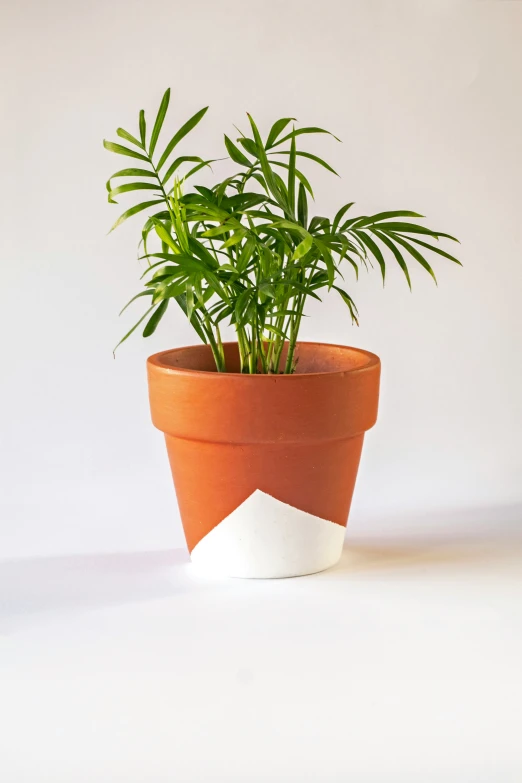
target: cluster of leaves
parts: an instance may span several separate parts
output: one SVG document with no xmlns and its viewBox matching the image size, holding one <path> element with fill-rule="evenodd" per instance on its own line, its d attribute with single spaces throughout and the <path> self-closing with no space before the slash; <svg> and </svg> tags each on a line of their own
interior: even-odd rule
<svg viewBox="0 0 522 783">
<path fill-rule="evenodd" d="M 456 241 L 451 235 L 431 230 L 416 221 L 423 216 L 408 210 L 382 212 L 371 216 L 347 217 L 354 202 L 344 205 L 332 220 L 322 216 L 309 216 L 309 202 L 313 197 L 312 186 L 300 167 L 306 159 L 336 174 L 329 164 L 315 155 L 296 147 L 300 135 L 330 133 L 318 127 L 295 128 L 293 117 L 275 121 L 265 141 L 249 114 L 249 135 L 241 133 L 235 142 L 225 135 L 225 145 L 229 157 L 240 169 L 212 187 L 195 186 L 192 192 L 186 192 L 186 184 L 194 174 L 215 161 L 195 156 L 174 156 L 177 145 L 201 120 L 208 108 L 201 109 L 177 131 L 159 155 L 155 152 L 170 101 L 170 90 L 166 90 L 149 137 L 144 112 L 139 114 L 139 139 L 119 127 L 116 134 L 132 146 L 104 141 L 104 146 L 112 152 L 139 160 L 139 168 L 120 169 L 107 183 L 109 202 L 114 203 L 117 196 L 132 191 L 150 190 L 149 198 L 124 211 L 112 228 L 141 211 L 152 210 L 143 225 L 139 257 L 148 263 L 142 277 L 145 286 L 128 304 L 141 297 L 150 297 L 150 306 L 120 344 L 147 318 L 143 336 L 152 335 L 172 301 L 179 305 L 201 339 L 210 345 L 218 371 L 226 371 L 220 328 L 223 321 L 233 324 L 237 335 L 242 373 L 293 373 L 295 347 L 307 297 L 319 299 L 318 290 L 335 290 L 346 304 L 353 322 L 357 323 L 357 308 L 342 283 L 344 270 L 351 267 L 357 279 L 360 267 L 378 265 L 384 282 L 386 270 L 386 254 L 396 260 L 411 287 L 406 257 L 420 264 L 435 280 L 435 273 L 425 257 L 426 249 L 459 264 L 458 260 L 437 245 L 440 237 Z M 125 178 L 125 184 L 114 186 L 114 179 Z"/>
</svg>

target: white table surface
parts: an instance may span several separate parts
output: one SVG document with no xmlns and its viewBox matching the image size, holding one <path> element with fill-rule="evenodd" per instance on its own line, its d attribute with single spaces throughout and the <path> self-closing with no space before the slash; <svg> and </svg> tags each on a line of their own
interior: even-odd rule
<svg viewBox="0 0 522 783">
<path fill-rule="evenodd" d="M 1 562 L 0 567 L 1 612 L 0 779 L 5 783 L 251 783 L 291 783 L 349 781 L 364 783 L 521 783 L 522 774 L 522 548 L 520 508 L 424 522 L 351 527 L 340 566 L 317 576 L 275 581 L 210 581 L 194 576 L 184 551 L 99 554 Z"/>
</svg>

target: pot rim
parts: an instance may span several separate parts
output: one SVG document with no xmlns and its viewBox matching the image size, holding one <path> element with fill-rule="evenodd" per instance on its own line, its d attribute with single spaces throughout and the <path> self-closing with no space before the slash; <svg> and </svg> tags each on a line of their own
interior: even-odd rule
<svg viewBox="0 0 522 783">
<path fill-rule="evenodd" d="M 297 341 L 296 348 L 302 345 L 335 348 L 352 352 L 368 359 L 362 366 L 352 368 L 314 372 L 286 374 L 274 374 L 261 373 L 255 374 L 231 372 L 219 372 L 215 370 L 198 370 L 180 367 L 175 367 L 163 361 L 164 356 L 187 350 L 209 347 L 205 343 L 183 346 L 158 352 L 148 357 L 147 364 L 161 371 L 174 375 L 211 377 L 222 380 L 227 378 L 244 380 L 263 378 L 271 380 L 278 379 L 302 379 L 320 376 L 335 376 L 348 374 L 353 375 L 368 372 L 380 365 L 380 358 L 370 351 L 352 346 L 314 341 Z M 237 341 L 225 341 L 222 346 L 232 346 L 237 345 Z"/>
</svg>

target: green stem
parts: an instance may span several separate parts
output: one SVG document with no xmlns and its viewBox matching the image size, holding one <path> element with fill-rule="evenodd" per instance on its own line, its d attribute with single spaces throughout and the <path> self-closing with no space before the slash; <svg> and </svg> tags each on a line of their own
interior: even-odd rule
<svg viewBox="0 0 522 783">
<path fill-rule="evenodd" d="M 291 374 L 293 371 L 293 359 L 299 330 L 301 321 L 304 304 L 304 298 L 301 294 L 299 297 L 298 314 L 292 321 L 287 358 L 284 370 L 285 374 Z"/>
<path fill-rule="evenodd" d="M 150 156 L 148 156 L 150 164 L 158 181 L 160 188 L 167 206 L 168 211 L 170 215 L 172 226 L 176 220 L 171 207 L 169 198 L 166 192 L 162 181 L 158 171 L 155 166 Z"/>
<path fill-rule="evenodd" d="M 263 374 L 268 374 L 268 368 L 267 353 L 266 355 L 262 331 L 258 327 L 256 336 L 258 344 L 259 351 L 259 355 L 261 362 L 262 370 Z"/>
<path fill-rule="evenodd" d="M 212 327 L 208 316 L 205 317 L 207 327 L 206 332 L 209 339 L 209 343 L 211 348 L 218 372 L 225 372 L 226 370 L 223 350 L 220 338 L 218 333 L 218 340 L 217 342 L 212 331 Z M 220 345 L 217 344 L 219 340 Z"/>
</svg>

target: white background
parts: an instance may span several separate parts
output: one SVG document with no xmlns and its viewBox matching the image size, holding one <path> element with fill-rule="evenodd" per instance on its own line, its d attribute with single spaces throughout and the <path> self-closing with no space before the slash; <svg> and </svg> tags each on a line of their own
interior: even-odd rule
<svg viewBox="0 0 522 783">
<path fill-rule="evenodd" d="M 519 554 L 522 494 L 521 238 L 522 190 L 522 2 L 270 1 L 91 0 L 87 2 L 3 0 L 0 11 L 1 104 L 0 285 L 0 557 L 5 558 L 0 584 L 9 611 L 2 661 L 8 673 L 3 688 L 8 744 L 6 783 L 210 781 L 307 781 L 513 783 L 522 775 L 516 725 L 520 726 L 520 591 L 514 557 Z M 167 85 L 173 95 L 164 137 L 207 103 L 210 112 L 179 151 L 218 158 L 223 137 L 252 112 L 265 134 L 274 120 L 287 115 L 331 129 L 344 143 L 319 137 L 308 148 L 323 155 L 342 174 L 340 179 L 312 169 L 319 215 L 355 199 L 361 213 L 395 208 L 421 211 L 431 226 L 458 235 L 463 269 L 434 258 L 439 287 L 421 270 L 413 269 L 413 294 L 392 264 L 384 291 L 377 272 L 346 283 L 360 309 L 361 327 L 353 328 L 340 300 L 309 308 L 301 337 L 364 347 L 379 354 L 384 365 L 379 423 L 367 438 L 349 526 L 352 547 L 332 574 L 269 586 L 196 584 L 186 570 L 181 529 L 162 438 L 150 425 L 144 368 L 147 354 L 195 341 L 180 313 L 170 312 L 153 339 L 130 339 L 113 360 L 112 348 L 142 310 L 117 318 L 118 309 L 138 290 L 138 217 L 107 237 L 119 208 L 106 203 L 105 180 L 126 162 L 101 147 L 120 125 L 135 134 L 140 107 L 152 118 Z"/>
</svg>

